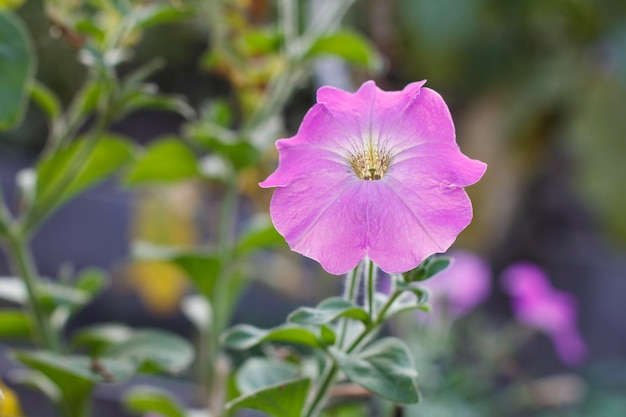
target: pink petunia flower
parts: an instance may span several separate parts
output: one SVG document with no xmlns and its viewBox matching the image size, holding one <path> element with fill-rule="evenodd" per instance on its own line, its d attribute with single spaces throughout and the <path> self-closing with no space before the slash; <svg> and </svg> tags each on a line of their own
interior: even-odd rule
<svg viewBox="0 0 626 417">
<path fill-rule="evenodd" d="M 425 81 L 410 84 L 402 91 L 386 92 L 379 89 L 373 81 L 367 81 L 355 94 L 324 86 L 317 91 L 317 102 L 305 116 L 298 132 L 293 138 L 278 140 L 279 162 L 277 170 L 261 183 L 260 187 L 276 187 L 270 206 L 271 217 L 278 232 L 285 237 L 291 249 L 317 261 L 331 274 L 345 274 L 367 256 L 387 273 L 400 273 L 414 268 L 429 255 L 446 251 L 472 219 L 471 203 L 463 187 L 476 183 L 485 172 L 486 164 L 463 156 L 455 140 L 454 126 L 448 109 L 442 98 L 432 90 L 422 87 Z"/>
<path fill-rule="evenodd" d="M 545 271 L 532 263 L 520 262 L 510 266 L 502 273 L 502 281 L 504 288 L 512 298 L 512 308 L 517 319 L 528 326 L 536 328 L 546 333 L 552 340 L 556 350 L 563 361 L 568 364 L 578 364 L 586 357 L 586 346 L 579 333 L 576 326 L 577 307 L 575 298 L 569 294 L 555 289 L 551 286 Z"/>
<path fill-rule="evenodd" d="M 452 262 L 449 267 L 421 284 L 431 292 L 435 310 L 443 302 L 450 314 L 454 317 L 459 317 L 464 315 L 484 301 L 489 295 L 491 288 L 491 272 L 489 266 L 480 256 L 466 251 L 456 250 L 451 252 Z"/>
</svg>

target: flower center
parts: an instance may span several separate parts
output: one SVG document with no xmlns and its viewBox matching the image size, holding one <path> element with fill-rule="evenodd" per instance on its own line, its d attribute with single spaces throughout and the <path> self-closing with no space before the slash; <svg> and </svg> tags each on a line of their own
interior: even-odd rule
<svg viewBox="0 0 626 417">
<path fill-rule="evenodd" d="M 389 167 L 391 158 L 389 152 L 384 149 L 380 149 L 376 144 L 370 143 L 365 146 L 365 149 L 360 152 L 355 154 L 351 154 L 348 160 L 351 168 L 360 180 L 381 180 Z"/>
</svg>

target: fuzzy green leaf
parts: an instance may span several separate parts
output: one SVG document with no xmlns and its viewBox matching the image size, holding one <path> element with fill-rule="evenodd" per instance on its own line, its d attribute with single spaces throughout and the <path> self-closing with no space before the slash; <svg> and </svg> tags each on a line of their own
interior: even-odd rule
<svg viewBox="0 0 626 417">
<path fill-rule="evenodd" d="M 310 384 L 310 379 L 306 378 L 302 378 L 287 382 L 283 382 L 251 393 L 237 398 L 226 405 L 226 409 L 231 412 L 240 408 L 248 408 L 261 411 L 275 417 L 300 417 L 306 400 Z"/>
<path fill-rule="evenodd" d="M 191 363 L 194 356 L 194 352 L 190 343 L 181 337 L 169 332 L 154 330 L 137 331 L 127 340 L 121 343 L 113 345 L 104 350 L 102 357 L 125 361 L 129 361 L 137 366 L 140 371 L 163 371 L 171 373 L 178 373 L 186 369 Z"/>
<path fill-rule="evenodd" d="M 401 403 L 416 403 L 420 400 L 417 384 L 417 374 L 408 348 L 404 342 L 396 338 L 385 338 L 374 343 L 356 355 L 348 355 L 337 350 L 333 350 L 336 362 L 342 371 L 355 383 L 377 395 L 388 400 Z"/>
<path fill-rule="evenodd" d="M 298 367 L 290 363 L 273 359 L 259 358 L 250 358 L 239 369 L 236 376 L 236 384 L 237 388 L 241 394 L 246 395 L 254 392 L 286 381 L 295 378 L 298 371 Z"/>
<path fill-rule="evenodd" d="M 21 21 L 11 13 L 0 10 L 0 131 L 10 129 L 21 123 L 27 103 L 28 91 L 34 78 L 36 64 L 30 39 Z"/>
<path fill-rule="evenodd" d="M 327 324 L 340 318 L 350 318 L 358 320 L 367 324 L 370 320 L 368 313 L 360 307 L 339 297 L 332 297 L 322 301 L 316 308 L 305 307 L 301 307 L 289 315 L 288 320 L 290 322 L 305 325 L 316 325 Z"/>
<path fill-rule="evenodd" d="M 308 328 L 288 324 L 265 330 L 249 325 L 244 324 L 235 326 L 225 332 L 222 336 L 222 341 L 224 345 L 230 348 L 240 350 L 245 350 L 265 342 L 274 341 L 288 343 L 300 344 L 315 347 L 320 347 L 321 345 L 317 335 Z"/>
</svg>

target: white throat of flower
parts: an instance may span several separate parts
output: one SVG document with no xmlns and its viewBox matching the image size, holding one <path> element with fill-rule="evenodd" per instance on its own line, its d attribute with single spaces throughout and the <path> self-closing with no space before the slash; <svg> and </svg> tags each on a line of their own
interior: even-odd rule
<svg viewBox="0 0 626 417">
<path fill-rule="evenodd" d="M 368 181 L 381 180 L 388 169 L 390 164 L 391 158 L 390 152 L 372 141 L 365 143 L 362 149 L 355 153 L 351 153 L 347 159 L 350 167 L 355 174 L 359 179 Z"/>
</svg>

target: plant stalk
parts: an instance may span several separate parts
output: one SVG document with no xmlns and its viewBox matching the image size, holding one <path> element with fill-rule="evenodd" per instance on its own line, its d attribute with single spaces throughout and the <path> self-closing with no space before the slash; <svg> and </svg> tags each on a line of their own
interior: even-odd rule
<svg viewBox="0 0 626 417">
<path fill-rule="evenodd" d="M 49 322 L 40 303 L 38 291 L 39 277 L 30 251 L 25 238 L 19 229 L 13 228 L 8 235 L 6 239 L 8 253 L 12 266 L 13 272 L 22 278 L 27 290 L 29 307 L 35 329 L 37 333 L 37 341 L 46 349 L 58 353 L 60 352 L 60 347 L 59 340 L 53 332 Z"/>
</svg>

